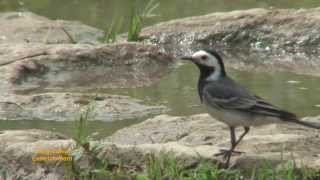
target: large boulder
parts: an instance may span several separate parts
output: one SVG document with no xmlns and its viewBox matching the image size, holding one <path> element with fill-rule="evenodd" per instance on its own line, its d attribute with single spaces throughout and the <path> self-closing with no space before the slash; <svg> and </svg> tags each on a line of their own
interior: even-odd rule
<svg viewBox="0 0 320 180">
<path fill-rule="evenodd" d="M 150 84 L 158 80 L 169 72 L 169 67 L 172 62 L 173 57 L 162 52 L 161 49 L 153 45 L 147 45 L 136 43 L 118 43 L 120 44 L 101 45 L 69 44 L 48 45 L 40 44 L 0 44 L 0 68 L 1 78 L 0 87 L 3 89 L 9 88 L 10 89 L 48 88 L 73 89 L 81 88 L 82 90 L 86 89 L 107 88 L 138 87 Z"/>
<path fill-rule="evenodd" d="M 0 120 L 43 120 L 66 121 L 73 121 L 78 119 L 82 111 L 86 111 L 89 110 L 90 115 L 89 120 L 93 120 L 108 121 L 108 122 L 120 120 L 149 117 L 153 115 L 161 114 L 169 110 L 163 106 L 148 106 L 141 103 L 143 101 L 124 96 L 101 94 L 79 93 L 42 93 L 44 94 L 25 95 L 3 94 L 1 95 L 0 110 Z"/>
<path fill-rule="evenodd" d="M 320 40 L 320 27 L 319 22 L 320 18 L 320 8 L 302 9 L 298 10 L 292 9 L 255 9 L 217 13 L 168 21 L 144 28 L 140 35 L 147 41 L 159 45 L 169 52 L 178 56 L 187 55 L 200 48 L 210 48 L 214 47 L 219 53 L 226 56 L 225 60 L 227 65 L 235 68 L 241 68 L 244 70 L 285 70 L 297 73 L 310 74 L 319 76 L 320 64 L 319 56 Z"/>
<path fill-rule="evenodd" d="M 153 42 L 164 45 L 164 47 L 176 49 L 188 45 L 192 49 L 200 46 L 205 45 L 239 48 L 249 48 L 250 46 L 258 48 L 261 47 L 273 49 L 286 48 L 292 49 L 304 47 L 309 48 L 311 47 L 320 48 L 320 37 L 319 33 L 320 29 L 319 22 L 320 18 L 320 8 L 313 9 L 302 9 L 298 10 L 290 9 L 258 9 L 242 10 L 229 12 L 215 13 L 206 15 L 174 20 L 162 23 L 149 27 L 143 29 L 141 35 Z"/>
<path fill-rule="evenodd" d="M 0 26 L 2 27 L 0 30 L 0 43 L 42 43 L 46 44 L 67 43 L 76 43 L 72 41 L 80 43 L 97 43 L 99 39 L 103 37 L 103 32 L 100 30 L 83 24 L 78 22 L 73 21 L 57 20 L 51 20 L 45 17 L 39 16 L 33 13 L 29 12 L 7 12 L 3 13 L 0 13 Z"/>
</svg>

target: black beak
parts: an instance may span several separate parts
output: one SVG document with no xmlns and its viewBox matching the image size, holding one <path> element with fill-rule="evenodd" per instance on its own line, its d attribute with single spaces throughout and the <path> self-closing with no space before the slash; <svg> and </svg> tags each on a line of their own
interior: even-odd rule
<svg viewBox="0 0 320 180">
<path fill-rule="evenodd" d="M 179 59 L 192 61 L 195 60 L 190 56 L 183 56 L 185 57 L 182 57 Z"/>
</svg>

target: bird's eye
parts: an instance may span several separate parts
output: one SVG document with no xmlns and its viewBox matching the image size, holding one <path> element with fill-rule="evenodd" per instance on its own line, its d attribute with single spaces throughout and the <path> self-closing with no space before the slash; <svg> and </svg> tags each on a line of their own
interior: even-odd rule
<svg viewBox="0 0 320 180">
<path fill-rule="evenodd" d="M 202 61 L 203 60 L 207 60 L 207 56 L 206 55 L 202 55 L 204 56 L 201 56 Z"/>
</svg>

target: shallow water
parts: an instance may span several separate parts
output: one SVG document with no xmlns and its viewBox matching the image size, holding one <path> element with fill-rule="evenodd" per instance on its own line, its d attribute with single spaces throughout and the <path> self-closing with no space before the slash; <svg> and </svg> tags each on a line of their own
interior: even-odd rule
<svg viewBox="0 0 320 180">
<path fill-rule="evenodd" d="M 320 77 L 315 77 L 303 75 L 299 75 L 288 72 L 275 72 L 269 73 L 263 72 L 257 73 L 227 69 L 230 76 L 243 85 L 265 99 L 274 104 L 296 113 L 303 118 L 305 116 L 320 115 L 320 96 L 317 95 L 320 93 L 320 88 L 318 84 Z M 120 94 L 126 95 L 144 100 L 148 103 L 163 104 L 169 107 L 172 110 L 167 114 L 176 115 L 188 115 L 207 112 L 201 104 L 197 92 L 196 85 L 199 73 L 197 68 L 191 64 L 188 63 L 179 68 L 153 86 L 133 89 L 123 89 L 105 90 L 104 92 Z"/>
<path fill-rule="evenodd" d="M 296 113 L 301 117 L 308 116 L 314 116 L 320 114 L 320 88 L 318 84 L 320 77 L 316 77 L 301 75 L 285 72 L 261 73 L 253 73 L 229 69 L 228 72 L 234 79 L 270 102 L 274 104 Z M 200 103 L 196 89 L 196 85 L 198 77 L 198 69 L 191 64 L 185 64 L 177 69 L 157 83 L 149 87 L 126 89 L 99 89 L 100 93 L 104 93 L 126 95 L 144 100 L 146 104 L 155 105 L 164 104 L 172 110 L 167 114 L 174 115 L 189 115 L 206 112 L 206 110 Z M 72 122 L 61 122 L 47 121 L 31 120 L 29 121 L 0 121 L 0 129 L 24 129 L 35 128 L 51 130 L 61 132 L 70 136 L 74 135 L 75 124 Z M 130 119 L 132 120 L 119 121 L 110 123 L 98 121 L 92 121 L 89 126 L 89 132 L 98 132 L 97 138 L 106 136 L 123 127 L 143 121 L 145 119 Z M 97 92 L 98 90 L 91 90 Z"/>
<path fill-rule="evenodd" d="M 245 72 L 229 69 L 228 71 L 232 77 L 258 94 L 273 103 L 296 113 L 300 116 L 320 115 L 320 89 L 319 85 L 320 78 L 295 74 L 286 72 L 266 73 L 259 73 Z M 0 12 L 7 11 L 31 11 L 48 17 L 54 19 L 78 20 L 87 24 L 102 28 L 106 27 L 112 20 L 113 15 L 117 13 L 128 17 L 132 4 L 133 0 L 70 0 L 66 1 L 58 0 L 0 0 Z M 196 89 L 196 83 L 198 76 L 198 70 L 190 64 L 185 64 L 164 78 L 159 82 L 149 87 L 126 89 L 107 89 L 99 90 L 100 92 L 125 95 L 145 100 L 146 104 L 164 104 L 172 110 L 168 114 L 175 115 L 189 115 L 206 112 L 200 104 Z M 225 0 L 161 0 L 160 6 L 155 13 L 162 16 L 148 21 L 147 25 L 166 20 L 183 17 L 206 14 L 214 12 L 261 7 L 267 8 L 271 7 L 280 8 L 306 8 L 320 6 L 320 0 L 295 1 L 289 0 L 239 0 L 237 1 Z M 56 122 L 29 120 L 31 121 L 0 121 L 0 129 L 22 129 L 37 128 L 58 131 L 71 136 L 74 132 L 75 123 L 69 122 Z M 121 128 L 136 123 L 140 122 L 144 119 L 134 119 L 109 123 L 97 121 L 91 122 L 89 126 L 89 132 L 99 132 L 98 137 L 104 137 Z M 147 0 L 136 1 L 140 4 L 145 4 Z"/>
<path fill-rule="evenodd" d="M 11 121 L 9 120 L 5 121 L 1 121 L 0 119 L 0 130 L 6 130 L 29 129 L 40 129 L 58 132 L 62 133 L 70 137 L 75 137 L 76 131 L 76 123 L 72 122 L 65 122 L 47 121 L 39 120 L 17 121 Z M 127 126 L 141 122 L 143 120 L 135 119 L 129 119 L 131 120 L 126 120 L 113 122 L 93 121 L 90 122 L 87 129 L 89 133 L 93 135 L 92 138 L 97 139 L 99 139 L 110 135 L 114 132 L 126 126 Z"/>
</svg>

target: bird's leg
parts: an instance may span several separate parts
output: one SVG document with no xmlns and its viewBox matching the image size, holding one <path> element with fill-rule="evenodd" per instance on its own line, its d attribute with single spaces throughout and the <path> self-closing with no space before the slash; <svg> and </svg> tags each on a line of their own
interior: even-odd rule
<svg viewBox="0 0 320 180">
<path fill-rule="evenodd" d="M 231 137 L 231 145 L 232 145 L 228 154 L 225 154 L 224 157 L 226 160 L 225 166 L 228 167 L 229 167 L 229 164 L 231 156 L 234 151 L 235 147 L 238 145 L 245 135 L 249 132 L 250 128 L 248 127 L 244 127 L 244 131 L 239 137 L 237 141 L 233 140 L 232 139 L 232 133 L 233 135 L 234 140 L 235 138 L 235 132 L 233 127 L 233 131 L 230 127 Z"/>
<path fill-rule="evenodd" d="M 220 153 L 215 154 L 215 156 L 217 156 L 224 155 L 226 151 L 230 151 L 231 149 L 232 153 L 235 153 L 240 154 L 244 152 L 238 151 L 233 150 L 235 149 L 235 148 L 240 142 L 243 138 L 249 131 L 249 127 L 244 127 L 244 132 L 240 135 L 238 140 L 236 141 L 232 139 L 236 139 L 234 131 L 233 133 L 231 129 L 230 128 L 231 141 L 231 145 L 232 145 L 230 149 L 223 149 L 219 150 L 222 152 Z"/>
<path fill-rule="evenodd" d="M 240 135 L 238 139 L 235 143 L 233 147 L 230 149 L 233 151 L 237 145 L 238 145 L 245 135 L 249 132 L 250 128 L 248 127 L 244 127 L 244 132 Z"/>
<path fill-rule="evenodd" d="M 226 150 L 227 149 L 222 149 L 221 148 L 220 153 L 215 154 L 215 156 L 219 156 L 223 155 L 223 158 L 226 159 L 226 157 L 230 154 L 232 154 L 232 149 L 233 151 L 235 144 L 236 146 L 236 140 L 235 129 L 234 127 L 230 127 L 229 126 L 230 130 L 231 145 L 230 149 Z"/>
<path fill-rule="evenodd" d="M 226 160 L 225 165 L 226 168 L 229 167 L 230 158 L 231 158 L 233 150 L 234 150 L 237 142 L 236 139 L 235 129 L 234 127 L 230 127 L 230 131 L 231 143 L 231 147 L 229 151 L 226 151 L 224 155 L 223 156 L 224 159 Z"/>
<path fill-rule="evenodd" d="M 238 140 L 236 140 L 235 128 L 234 127 L 230 127 L 231 146 L 232 147 L 228 150 L 219 150 L 222 152 L 214 155 L 217 156 L 223 155 L 223 158 L 226 159 L 226 166 L 230 165 L 229 164 L 230 159 L 232 154 L 235 153 L 237 153 L 240 154 L 244 152 L 234 151 L 234 150 L 237 145 L 238 145 L 245 135 L 249 132 L 250 128 L 248 127 L 244 127 L 244 132 L 240 135 Z"/>
</svg>

